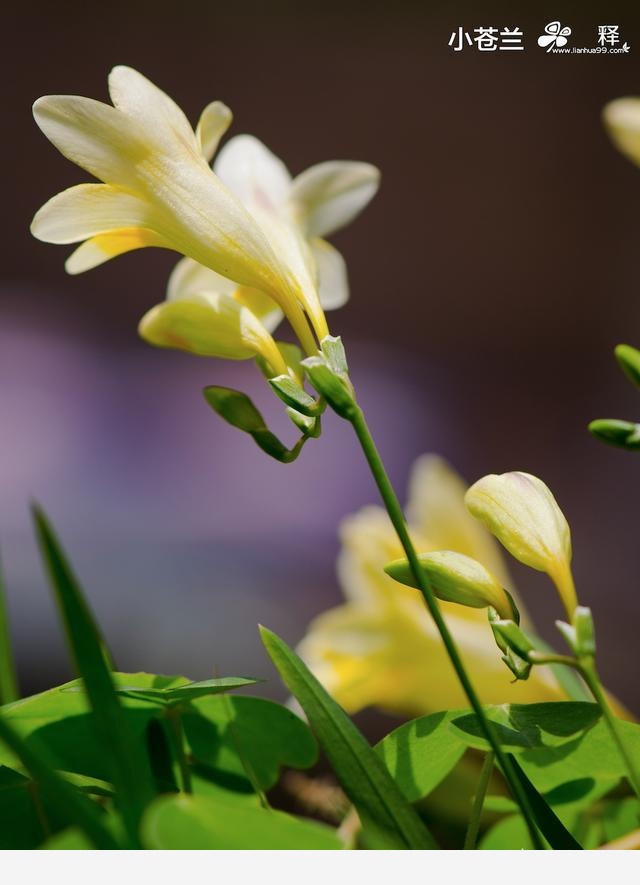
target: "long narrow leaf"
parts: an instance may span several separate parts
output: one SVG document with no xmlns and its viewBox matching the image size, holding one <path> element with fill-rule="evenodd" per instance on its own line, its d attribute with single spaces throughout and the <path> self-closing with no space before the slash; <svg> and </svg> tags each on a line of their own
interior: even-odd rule
<svg viewBox="0 0 640 885">
<path fill-rule="evenodd" d="M 15 667 L 12 652 L 12 647 L 8 619 L 5 588 L 2 567 L 0 561 L 0 705 L 11 703 L 19 698 L 19 693 Z"/>
<path fill-rule="evenodd" d="M 528 797 L 531 808 L 538 828 L 554 850 L 582 850 L 581 846 L 564 825 L 547 802 L 535 788 L 519 765 L 514 756 L 510 755 L 511 763 L 519 780 Z"/>
<path fill-rule="evenodd" d="M 432 849 L 438 847 L 411 805 L 404 797 L 382 761 L 346 714 L 330 696 L 297 655 L 285 642 L 269 630 L 260 627 L 261 636 L 268 653 L 286 685 L 298 700 L 306 713 L 312 728 L 345 792 L 358 811 L 364 827 L 389 847 L 407 849 Z"/>
<path fill-rule="evenodd" d="M 97 733 L 113 763 L 113 782 L 130 838 L 136 845 L 139 822 L 144 808 L 153 796 L 151 776 L 147 757 L 141 745 L 133 738 L 116 692 L 104 651 L 105 646 L 93 616 L 67 561 L 45 516 L 38 508 L 34 508 L 34 517 L 40 546 L 48 571 L 71 651 L 78 673 L 82 678 L 92 710 Z"/>
<path fill-rule="evenodd" d="M 51 765 L 30 747 L 0 716 L 0 739 L 20 760 L 35 782 L 46 791 L 59 810 L 67 816 L 70 823 L 75 824 L 91 841 L 99 849 L 113 849 L 119 847 L 103 822 L 103 815 L 95 804 L 62 778 Z"/>
</svg>

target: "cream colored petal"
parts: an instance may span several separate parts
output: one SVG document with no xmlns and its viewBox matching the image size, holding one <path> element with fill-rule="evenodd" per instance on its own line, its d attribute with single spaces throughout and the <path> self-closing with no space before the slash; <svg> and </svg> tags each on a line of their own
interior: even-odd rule
<svg viewBox="0 0 640 885">
<path fill-rule="evenodd" d="M 229 140 L 221 150 L 214 165 L 214 170 L 221 180 L 240 200 L 249 211 L 258 211 L 277 214 L 281 212 L 288 197 L 291 185 L 291 177 L 283 162 L 255 137 L 248 135 L 239 135 Z"/>
<path fill-rule="evenodd" d="M 618 149 L 634 163 L 640 166 L 640 97 L 625 97 L 613 101 L 607 104 L 603 111 L 603 120 L 608 133 Z"/>
<path fill-rule="evenodd" d="M 283 319 L 283 312 L 275 302 L 267 295 L 260 290 L 248 287 L 238 287 L 234 292 L 233 297 L 251 310 L 269 332 L 273 333 Z"/>
<path fill-rule="evenodd" d="M 222 276 L 211 269 L 189 258 L 183 258 L 175 266 L 169 277 L 166 296 L 168 300 L 174 300 L 182 298 L 187 298 L 194 294 L 209 292 L 233 295 L 238 286 L 236 283 Z"/>
<path fill-rule="evenodd" d="M 254 208 L 253 215 L 288 275 L 291 290 L 295 293 L 300 304 L 310 318 L 319 342 L 328 334 L 328 329 L 315 280 L 316 266 L 309 246 L 298 227 L 270 212 Z"/>
<path fill-rule="evenodd" d="M 145 156 L 147 151 L 142 133 L 137 123 L 109 105 L 87 98 L 76 96 L 52 95 L 39 98 L 32 107 L 35 121 L 45 135 L 63 155 L 96 177 L 108 183 L 126 184 L 135 181 L 135 163 Z"/>
<path fill-rule="evenodd" d="M 468 490 L 465 497 L 466 505 L 476 519 L 481 520 L 514 557 L 530 567 L 547 573 L 555 583 L 570 620 L 578 603 L 570 566 L 572 555 L 570 528 L 551 491 L 538 477 L 522 472 L 516 471 L 499 475 L 491 474 L 480 479 Z"/>
<path fill-rule="evenodd" d="M 63 244 L 77 242 L 110 230 L 132 227 L 147 227 L 151 216 L 148 204 L 139 198 L 118 188 L 103 184 L 80 184 L 58 194 L 45 203 L 36 214 L 31 225 L 31 233 L 37 238 L 46 242 Z"/>
<path fill-rule="evenodd" d="M 568 524 L 549 488 L 538 477 L 522 472 L 517 471 L 498 475 L 492 474 L 484 477 L 471 486 L 465 495 L 466 505 L 473 516 L 485 523 L 494 534 L 516 559 L 533 568 L 542 571 L 549 571 L 550 564 L 558 560 L 570 563 L 572 554 L 570 531 Z"/>
<path fill-rule="evenodd" d="M 299 221 L 305 226 L 308 236 L 325 236 L 349 224 L 372 199 L 379 187 L 380 173 L 376 167 L 366 163 L 342 161 L 331 161 L 312 166 L 295 178 L 292 184 L 289 203 Z"/>
<path fill-rule="evenodd" d="M 324 310 L 336 309 L 343 306 L 349 300 L 349 289 L 346 264 L 340 252 L 325 240 L 315 237 L 310 244 L 312 253 L 316 266 L 318 278 L 318 289 L 320 302 Z"/>
<path fill-rule="evenodd" d="M 202 265 L 187 257 L 178 262 L 170 276 L 166 296 L 168 300 L 187 298 L 200 293 L 217 293 L 230 295 L 250 309 L 269 332 L 273 332 L 282 319 L 283 313 L 276 303 L 266 294 L 256 289 L 240 286 Z"/>
<path fill-rule="evenodd" d="M 94 237 L 84 242 L 70 255 L 65 264 L 67 272 L 74 275 L 87 271 L 111 259 L 127 252 L 146 247 L 153 247 L 172 248 L 165 240 L 153 231 L 142 228 L 131 228 L 111 231 Z"/>
<path fill-rule="evenodd" d="M 129 118 L 136 121 L 144 130 L 150 140 L 166 143 L 171 139 L 198 151 L 199 146 L 192 128 L 182 110 L 167 94 L 136 70 L 127 66 L 120 65 L 113 68 L 109 75 L 109 92 L 114 105 Z"/>
<path fill-rule="evenodd" d="M 470 515 L 465 504 L 466 484 L 444 459 L 435 455 L 423 455 L 414 462 L 409 481 L 409 498 L 406 510 L 410 525 L 421 536 L 429 540 L 432 549 L 448 549 L 470 556 L 483 564 L 508 588 L 512 589 L 512 583 L 498 545 L 489 532 Z"/>
<path fill-rule="evenodd" d="M 215 101 L 206 106 L 199 119 L 196 129 L 196 137 L 202 154 L 209 163 L 215 154 L 221 139 L 231 124 L 233 118 L 231 110 L 221 101 Z"/>
<path fill-rule="evenodd" d="M 279 372 L 287 368 L 272 338 L 248 309 L 229 296 L 220 294 L 207 294 L 174 301 L 166 301 L 152 308 L 141 320 L 139 328 L 140 335 L 147 341 L 156 346 L 185 350 L 198 355 L 234 359 L 248 359 L 260 354 Z"/>
</svg>

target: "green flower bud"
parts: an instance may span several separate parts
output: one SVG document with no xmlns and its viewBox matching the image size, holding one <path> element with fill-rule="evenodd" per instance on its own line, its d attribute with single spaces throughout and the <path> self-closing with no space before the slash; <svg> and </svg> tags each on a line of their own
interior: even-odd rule
<svg viewBox="0 0 640 885">
<path fill-rule="evenodd" d="M 347 376 L 333 370 L 322 356 L 305 358 L 302 363 L 311 384 L 320 395 L 324 397 L 337 414 L 349 420 L 354 413 L 356 406 L 353 390 Z"/>
<path fill-rule="evenodd" d="M 640 449 L 640 424 L 630 422 L 617 419 L 596 419 L 589 424 L 589 430 L 595 437 L 608 444 L 631 450 L 636 450 Z"/>
<path fill-rule="evenodd" d="M 614 352 L 617 360 L 620 366 L 627 376 L 635 386 L 640 387 L 640 351 L 629 345 L 621 344 L 616 347 Z"/>
<path fill-rule="evenodd" d="M 441 600 L 476 608 L 491 606 L 505 619 L 519 619 L 513 600 L 493 575 L 480 563 L 468 556 L 452 551 L 436 551 L 419 555 L 420 564 L 426 574 L 433 593 Z M 416 588 L 418 587 L 410 565 L 407 559 L 398 559 L 385 566 L 385 573 L 400 583 Z"/>
</svg>

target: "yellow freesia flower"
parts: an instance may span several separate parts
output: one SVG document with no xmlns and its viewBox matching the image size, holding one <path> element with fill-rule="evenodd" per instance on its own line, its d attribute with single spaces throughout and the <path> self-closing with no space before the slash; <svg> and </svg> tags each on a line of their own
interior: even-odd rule
<svg viewBox="0 0 640 885">
<path fill-rule="evenodd" d="M 569 525 L 549 488 L 539 478 L 527 473 L 516 471 L 499 475 L 491 474 L 482 478 L 470 487 L 464 499 L 471 514 L 481 520 L 514 557 L 527 566 L 548 574 L 555 584 L 570 620 L 578 603 L 571 569 L 572 549 Z"/>
<path fill-rule="evenodd" d="M 418 591 L 398 584 L 384 573 L 384 566 L 403 552 L 385 512 L 380 507 L 368 507 L 344 521 L 341 531 L 342 547 L 337 570 L 347 602 L 315 618 L 298 648 L 303 658 L 340 704 L 351 713 L 371 705 L 408 717 L 468 704 L 440 638 Z M 445 549 L 458 552 L 477 560 L 494 575 L 501 586 L 513 588 L 495 541 L 487 531 L 469 515 L 464 504 L 465 484 L 441 458 L 425 455 L 415 463 L 411 476 L 407 514 L 412 538 L 419 552 Z M 536 667 L 527 681 L 513 683 L 496 649 L 485 611 L 442 602 L 442 610 L 483 702 L 496 703 L 559 700 L 565 697 L 549 668 Z"/>
<path fill-rule="evenodd" d="M 56 243 L 82 243 L 67 261 L 67 271 L 77 274 L 122 253 L 150 245 L 173 249 L 235 284 L 261 294 L 245 293 L 247 298 L 279 308 L 289 320 L 304 350 L 312 355 L 328 330 L 317 286 L 342 295 L 344 271 L 339 254 L 318 237 L 345 224 L 367 203 L 377 188 L 378 171 L 367 164 L 320 164 L 290 182 L 283 166 L 277 182 L 273 169 L 263 165 L 255 178 L 246 156 L 259 145 L 249 138 L 232 142 L 219 158 L 219 169 L 227 184 L 208 165 L 231 121 L 231 111 L 219 101 L 208 105 L 194 130 L 173 100 L 134 69 L 118 65 L 109 75 L 109 91 L 114 106 L 79 96 L 44 96 L 34 104 L 34 118 L 46 136 L 64 155 L 103 182 L 77 185 L 55 196 L 35 214 L 31 232 L 41 240 Z M 180 306 L 167 312 L 183 328 L 196 311 Z M 210 312 L 233 310 L 224 300 L 217 299 Z M 227 291 L 207 289 L 205 294 L 228 295 Z M 185 346 L 185 335 L 178 334 L 179 346 Z M 254 307 L 237 297 L 249 311 Z"/>
</svg>

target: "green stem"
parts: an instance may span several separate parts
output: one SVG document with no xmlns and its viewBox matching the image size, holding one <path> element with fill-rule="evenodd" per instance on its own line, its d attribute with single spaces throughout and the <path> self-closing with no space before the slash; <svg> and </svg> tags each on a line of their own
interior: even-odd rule
<svg viewBox="0 0 640 885">
<path fill-rule="evenodd" d="M 477 838 L 479 830 L 482 810 L 494 763 L 494 756 L 493 752 L 488 752 L 485 757 L 478 782 L 473 802 L 471 815 L 468 826 L 463 846 L 464 850 L 473 850 L 476 846 Z"/>
<path fill-rule="evenodd" d="M 620 721 L 613 713 L 610 707 L 601 683 L 593 657 L 580 659 L 578 669 L 590 690 L 601 710 L 612 737 L 625 764 L 629 782 L 640 800 L 640 779 L 638 772 L 621 733 Z"/>
<path fill-rule="evenodd" d="M 191 775 L 188 762 L 185 751 L 184 732 L 183 732 L 181 712 L 179 706 L 175 705 L 167 708 L 166 715 L 171 731 L 180 772 L 183 793 L 192 793 Z"/>
<path fill-rule="evenodd" d="M 544 849 L 544 844 L 534 822 L 534 816 L 527 797 L 512 768 L 509 758 L 503 751 L 493 728 L 487 717 L 464 666 L 455 642 L 445 622 L 409 535 L 402 509 L 388 476 L 361 409 L 355 404 L 348 417 L 357 436 L 389 516 L 407 557 L 416 582 L 438 630 L 453 667 L 471 706 L 477 717 L 485 737 L 491 747 L 515 800 L 520 808 L 529 829 L 533 845 L 537 849 Z"/>
<path fill-rule="evenodd" d="M 19 699 L 19 692 L 14 661 L 13 659 L 6 601 L 6 594 L 2 570 L 0 566 L 0 705 L 11 703 Z"/>
</svg>

